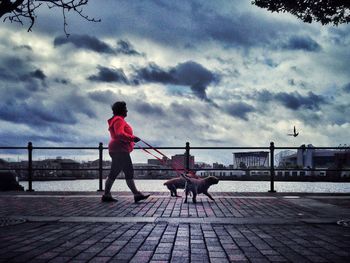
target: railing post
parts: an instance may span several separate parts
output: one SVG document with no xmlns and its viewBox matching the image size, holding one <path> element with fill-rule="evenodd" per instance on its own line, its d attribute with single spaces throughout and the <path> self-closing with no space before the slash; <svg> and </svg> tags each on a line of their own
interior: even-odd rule
<svg viewBox="0 0 350 263">
<path fill-rule="evenodd" d="M 101 141 L 99 144 L 99 189 L 96 191 L 103 191 L 103 144 Z"/>
<path fill-rule="evenodd" d="M 274 151 L 275 149 L 274 142 L 270 142 L 270 189 L 271 190 L 267 191 L 272 193 L 277 192 L 274 189 L 274 179 L 275 175 L 274 160 Z"/>
<path fill-rule="evenodd" d="M 33 147 L 32 142 L 28 142 L 28 147 L 27 145 L 28 153 L 28 190 L 26 190 L 30 192 L 35 191 L 32 188 L 32 180 L 33 172 L 32 161 L 32 157 Z"/>
<path fill-rule="evenodd" d="M 190 143 L 188 142 L 186 142 L 186 148 L 185 148 L 186 150 L 185 157 L 186 155 L 185 160 L 185 165 L 186 171 L 187 173 L 190 169 Z"/>
</svg>

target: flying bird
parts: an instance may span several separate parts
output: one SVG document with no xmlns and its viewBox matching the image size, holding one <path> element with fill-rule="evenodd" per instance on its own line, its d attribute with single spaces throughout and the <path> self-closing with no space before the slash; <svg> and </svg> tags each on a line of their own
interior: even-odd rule
<svg viewBox="0 0 350 263">
<path fill-rule="evenodd" d="M 286 134 L 289 136 L 293 136 L 294 137 L 298 136 L 299 132 L 296 132 L 296 129 L 294 125 L 294 127 L 293 134 Z"/>
</svg>

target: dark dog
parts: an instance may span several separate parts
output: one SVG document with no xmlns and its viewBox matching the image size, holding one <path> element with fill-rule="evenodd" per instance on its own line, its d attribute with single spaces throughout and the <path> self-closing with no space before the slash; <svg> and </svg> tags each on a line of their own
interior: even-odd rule
<svg viewBox="0 0 350 263">
<path fill-rule="evenodd" d="M 208 192 L 209 187 L 214 184 L 216 184 L 220 181 L 214 176 L 210 176 L 203 179 L 199 178 L 200 179 L 191 178 L 185 175 L 181 175 L 186 181 L 186 186 L 185 191 L 186 195 L 184 203 L 187 203 L 187 196 L 191 191 L 193 195 L 192 199 L 194 204 L 195 202 L 196 204 L 196 199 L 197 195 L 202 193 L 209 197 L 211 200 L 215 200 L 214 199 Z"/>
<path fill-rule="evenodd" d="M 185 189 L 186 183 L 186 179 L 182 177 L 178 177 L 169 180 L 164 183 L 164 184 L 170 191 L 171 196 L 174 197 L 179 197 L 177 194 L 177 189 Z M 190 178 L 194 178 L 198 179 L 200 177 L 193 173 L 189 173 L 185 175 Z"/>
</svg>

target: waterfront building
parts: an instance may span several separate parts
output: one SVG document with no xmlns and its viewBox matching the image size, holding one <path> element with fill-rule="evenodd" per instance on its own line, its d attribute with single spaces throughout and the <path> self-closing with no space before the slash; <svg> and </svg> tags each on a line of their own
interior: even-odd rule
<svg viewBox="0 0 350 263">
<path fill-rule="evenodd" d="M 133 165 L 135 178 L 140 179 L 144 178 L 149 179 L 165 179 L 176 176 L 177 175 L 175 171 L 171 170 L 160 170 L 163 169 L 169 169 L 169 167 L 162 165 L 155 164 L 141 163 L 134 163 Z"/>
<path fill-rule="evenodd" d="M 186 168 L 186 155 L 184 154 L 176 154 L 178 155 L 171 156 L 171 167 L 173 167 L 175 169 L 182 170 Z M 194 156 L 190 155 L 189 160 L 189 168 L 192 169 L 194 168 L 195 160 Z"/>
<path fill-rule="evenodd" d="M 213 162 L 212 168 L 215 169 L 221 169 L 225 168 L 225 165 L 217 162 L 215 162 L 214 164 Z"/>
<path fill-rule="evenodd" d="M 211 165 L 204 162 L 195 162 L 194 168 L 198 169 L 205 168 L 212 168 L 212 167 Z"/>
<path fill-rule="evenodd" d="M 269 152 L 265 151 L 251 151 L 249 152 L 237 152 L 233 153 L 233 164 L 234 162 L 236 168 L 248 169 L 255 168 L 265 168 L 269 166 L 269 160 L 268 162 Z"/>
<path fill-rule="evenodd" d="M 282 171 L 276 174 L 282 173 L 280 174 L 283 175 L 302 176 L 306 175 L 325 176 L 346 177 L 350 176 L 350 171 L 328 171 L 326 170 L 339 169 L 346 169 L 350 168 L 350 150 L 341 148 L 335 149 L 316 149 L 312 144 L 306 145 L 301 145 L 297 152 L 287 156 L 282 157 L 279 163 L 279 168 L 293 168 L 310 169 L 310 171 Z"/>
<path fill-rule="evenodd" d="M 147 164 L 152 165 L 162 165 L 171 166 L 171 160 L 167 159 L 169 158 L 163 157 L 162 160 L 156 159 L 149 159 L 147 160 Z"/>
<path fill-rule="evenodd" d="M 196 172 L 196 176 L 197 175 L 201 177 L 214 176 L 221 178 L 230 177 L 238 177 L 238 178 L 242 177 L 246 175 L 246 172 L 242 170 L 204 170 L 200 170 Z"/>
<path fill-rule="evenodd" d="M 81 176 L 81 171 L 75 170 L 80 168 L 80 163 L 71 159 L 64 159 L 60 157 L 55 158 L 57 159 L 48 159 L 33 161 L 33 169 L 38 169 L 34 171 L 34 175 L 37 179 L 42 178 L 72 178 Z M 18 174 L 21 179 L 26 179 L 28 174 L 27 167 L 28 169 L 28 161 L 22 161 L 18 162 L 13 162 L 9 163 L 9 167 L 15 170 Z"/>
<path fill-rule="evenodd" d="M 320 168 L 328 168 L 332 166 L 346 166 L 350 165 L 350 152 L 340 148 L 341 149 L 315 149 L 313 144 L 306 145 L 308 146 L 303 145 L 298 149 L 296 153 L 286 156 L 284 156 L 281 158 L 279 166 L 284 167 L 313 168 L 311 169 Z"/>
</svg>

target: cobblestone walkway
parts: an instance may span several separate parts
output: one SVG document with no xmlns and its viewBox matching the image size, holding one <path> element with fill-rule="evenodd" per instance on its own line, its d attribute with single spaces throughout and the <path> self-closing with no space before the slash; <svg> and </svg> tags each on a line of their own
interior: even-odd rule
<svg viewBox="0 0 350 263">
<path fill-rule="evenodd" d="M 350 228 L 335 224 L 339 219 L 350 219 L 350 195 L 329 196 L 315 195 L 281 195 L 261 194 L 215 193 L 215 202 L 201 196 L 197 204 L 183 204 L 183 198 L 171 198 L 163 193 L 154 193 L 149 201 L 134 205 L 131 195 L 119 192 L 117 203 L 101 203 L 98 195 L 89 193 L 73 194 L 42 193 L 28 194 L 0 193 L 0 218 L 27 219 L 25 223 L 0 227 L 0 262 L 159 262 L 336 262 L 350 262 Z"/>
</svg>

